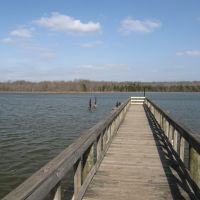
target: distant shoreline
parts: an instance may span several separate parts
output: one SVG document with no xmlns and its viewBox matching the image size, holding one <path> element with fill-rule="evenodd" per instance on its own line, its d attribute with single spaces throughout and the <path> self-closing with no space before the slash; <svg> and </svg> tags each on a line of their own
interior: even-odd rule
<svg viewBox="0 0 200 200">
<path fill-rule="evenodd" d="M 11 93 L 48 93 L 57 94 L 59 93 L 66 94 L 98 93 L 106 93 L 139 92 L 143 92 L 145 88 L 146 92 L 200 92 L 200 81 L 186 82 L 147 82 L 126 82 L 98 81 L 82 80 L 77 81 L 54 81 L 32 82 L 24 81 L 4 82 L 0 82 L 0 92 Z"/>
<path fill-rule="evenodd" d="M 63 91 L 57 92 L 58 91 L 53 92 L 49 91 L 36 91 L 30 92 L 32 91 L 0 91 L 0 94 L 107 94 L 111 93 L 109 94 L 116 93 L 142 93 L 143 95 L 143 91 L 121 91 L 123 92 L 117 91 L 106 91 L 102 92 L 98 91 L 85 92 L 69 91 L 65 91 L 67 92 Z M 146 93 L 200 93 L 200 91 L 146 91 Z"/>
</svg>

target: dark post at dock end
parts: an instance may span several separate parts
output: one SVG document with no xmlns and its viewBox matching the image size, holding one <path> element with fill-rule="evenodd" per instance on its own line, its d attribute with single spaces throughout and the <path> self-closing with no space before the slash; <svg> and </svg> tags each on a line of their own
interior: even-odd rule
<svg viewBox="0 0 200 200">
<path fill-rule="evenodd" d="M 144 98 L 145 96 L 145 86 L 144 88 Z"/>
</svg>

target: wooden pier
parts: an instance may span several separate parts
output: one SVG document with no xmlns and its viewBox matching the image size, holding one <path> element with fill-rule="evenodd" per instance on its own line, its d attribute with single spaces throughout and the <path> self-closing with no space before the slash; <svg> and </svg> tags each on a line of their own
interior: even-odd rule
<svg viewBox="0 0 200 200">
<path fill-rule="evenodd" d="M 166 199 L 173 199 L 171 193 L 167 178 L 161 161 L 159 156 L 158 147 L 160 148 L 159 144 L 156 144 L 153 134 L 148 122 L 144 109 L 142 105 L 138 105 L 134 106 L 131 106 L 128 111 L 124 121 L 120 127 L 117 134 L 109 148 L 99 169 L 95 175 L 89 186 L 83 199 L 85 200 L 116 199 L 125 199 L 129 200 L 138 199 L 159 199 L 157 200 Z M 165 168 L 166 163 L 164 165 Z"/>
<path fill-rule="evenodd" d="M 200 199 L 200 141 L 199 137 L 186 128 L 172 119 L 161 109 L 150 100 L 146 98 L 137 97 L 133 97 L 124 102 L 120 107 L 115 110 L 105 119 L 89 130 L 74 143 L 18 187 L 2 199 L 5 200 L 35 200 L 50 199 L 55 200 L 70 199 L 63 194 L 62 182 L 68 172 L 73 168 L 74 174 L 74 190 L 72 200 L 98 200 L 125 199 L 129 200 L 138 199 L 150 200 L 175 199 Z"/>
</svg>

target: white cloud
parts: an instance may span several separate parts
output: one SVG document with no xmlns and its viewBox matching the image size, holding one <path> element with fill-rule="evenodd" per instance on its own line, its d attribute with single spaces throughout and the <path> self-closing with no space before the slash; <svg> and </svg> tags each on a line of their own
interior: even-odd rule
<svg viewBox="0 0 200 200">
<path fill-rule="evenodd" d="M 176 55 L 179 56 L 200 56 L 200 50 L 186 50 L 188 51 L 177 52 Z"/>
<path fill-rule="evenodd" d="M 107 63 L 103 64 L 92 64 L 88 63 L 90 64 L 85 64 L 77 66 L 72 67 L 69 73 L 72 79 L 81 79 L 100 80 L 112 80 L 116 79 L 119 81 L 121 78 L 126 77 L 127 74 L 129 76 L 131 73 L 132 75 L 130 66 L 126 64 Z"/>
<path fill-rule="evenodd" d="M 87 70 L 91 71 L 92 70 L 107 71 L 114 70 L 114 69 L 116 70 L 120 70 L 129 69 L 128 65 L 124 64 L 111 64 L 107 63 L 109 64 L 87 64 L 81 65 L 76 68 L 79 70 Z"/>
<path fill-rule="evenodd" d="M 0 39 L 0 44 L 9 44 L 13 43 L 13 40 L 10 38 L 2 38 L 4 39 Z"/>
<path fill-rule="evenodd" d="M 91 41 L 93 42 L 89 42 L 80 44 L 80 47 L 85 48 L 93 48 L 101 46 L 103 43 L 102 41 Z"/>
<path fill-rule="evenodd" d="M 153 31 L 157 28 L 161 27 L 161 22 L 157 20 L 148 20 L 140 21 L 142 20 L 132 19 L 130 16 L 122 21 L 121 22 L 120 27 L 120 31 L 125 34 L 130 34 L 131 32 L 148 33 Z"/>
<path fill-rule="evenodd" d="M 90 64 L 83 64 L 85 65 L 81 65 L 77 68 L 82 69 L 96 69 L 98 67 L 96 65 Z"/>
<path fill-rule="evenodd" d="M 25 52 L 33 56 L 37 56 L 34 58 L 39 58 L 41 61 L 41 58 L 44 62 L 44 60 L 48 61 L 51 60 L 56 59 L 57 55 L 53 50 L 52 46 L 49 46 L 45 47 L 41 46 L 41 44 L 37 43 L 39 44 L 34 43 L 31 41 L 30 40 L 16 41 L 11 38 L 11 44 L 12 44 L 19 48 L 23 50 L 25 50 Z M 0 39 L 0 43 L 1 45 L 1 41 Z M 9 39 L 8 42 L 10 41 Z M 3 41 L 4 43 L 4 40 Z"/>
<path fill-rule="evenodd" d="M 51 60 L 56 58 L 56 54 L 52 52 L 50 52 L 46 51 L 48 52 L 43 52 L 40 54 L 43 59 L 47 60 Z"/>
<path fill-rule="evenodd" d="M 14 30 L 9 34 L 12 36 L 14 36 L 22 38 L 31 38 L 32 36 L 32 29 L 23 28 L 19 28 L 19 29 Z"/>
<path fill-rule="evenodd" d="M 86 23 L 81 22 L 79 19 L 75 19 L 69 16 L 60 14 L 55 12 L 53 13 L 52 13 L 50 17 L 42 17 L 39 19 L 34 21 L 36 24 L 50 29 L 56 31 L 64 32 L 83 33 L 96 32 L 100 31 L 101 27 L 100 23 L 98 21 L 97 23 L 90 21 Z"/>
</svg>

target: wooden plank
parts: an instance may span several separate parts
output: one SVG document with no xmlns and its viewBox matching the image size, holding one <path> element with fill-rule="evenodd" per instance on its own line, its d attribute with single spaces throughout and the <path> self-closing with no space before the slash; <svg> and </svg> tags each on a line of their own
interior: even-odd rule
<svg viewBox="0 0 200 200">
<path fill-rule="evenodd" d="M 134 105 L 129 108 L 124 121 L 120 127 L 102 162 L 98 171 L 89 185 L 83 198 L 83 200 L 98 200 L 102 199 L 106 200 L 113 199 L 123 200 L 125 199 L 129 200 L 138 199 L 152 199 L 156 200 L 169 199 L 175 199 L 172 195 L 170 187 L 173 187 L 174 182 L 174 177 L 171 173 L 167 172 L 165 168 L 168 168 L 168 163 L 162 163 L 160 159 L 163 155 L 159 155 L 158 149 L 162 146 L 156 142 L 150 127 L 142 105 Z M 170 184 L 168 180 L 172 180 Z"/>
</svg>

